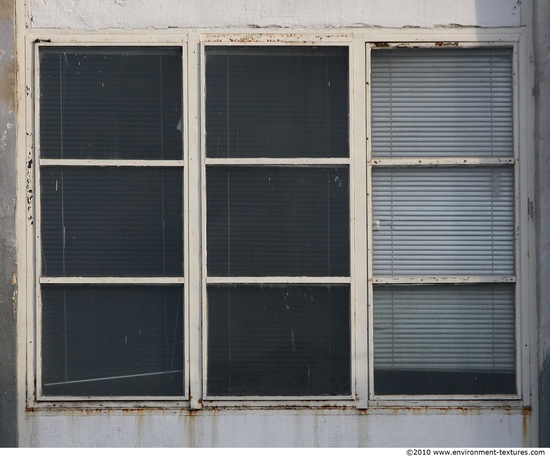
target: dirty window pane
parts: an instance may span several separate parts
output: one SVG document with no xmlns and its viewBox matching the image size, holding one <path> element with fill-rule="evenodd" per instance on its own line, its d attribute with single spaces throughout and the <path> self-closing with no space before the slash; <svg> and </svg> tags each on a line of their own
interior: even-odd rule
<svg viewBox="0 0 550 457">
<path fill-rule="evenodd" d="M 331 285 L 253 285 L 231 286 L 208 286 L 208 395 L 268 395 L 272 396 L 345 395 L 351 393 L 350 362 L 350 307 L 349 286 Z"/>
<path fill-rule="evenodd" d="M 206 76 L 206 140 L 207 156 L 219 158 L 273 157 L 345 157 L 349 156 L 348 99 L 348 47 L 314 47 L 241 46 L 237 47 L 207 47 Z"/>
<path fill-rule="evenodd" d="M 373 51 L 371 57 L 372 66 L 371 77 L 372 145 L 373 157 L 482 157 L 513 156 L 513 97 L 512 54 L 511 49 L 494 48 L 487 49 L 402 49 Z"/>
<path fill-rule="evenodd" d="M 43 251 L 42 272 L 44 276 L 183 276 L 182 170 L 174 168 L 44 167 L 41 172 L 42 247 Z"/>
<path fill-rule="evenodd" d="M 383 169 L 377 168 L 372 173 L 373 215 L 373 258 L 374 274 L 382 275 L 513 275 L 515 267 L 514 248 L 514 181 L 512 169 L 494 168 Z"/>
<path fill-rule="evenodd" d="M 172 395 L 183 395 L 183 288 L 178 286 L 51 286 L 43 286 L 42 299 L 42 336 L 43 392 L 47 395 L 130 395 L 148 395 L 153 396 Z"/>
<path fill-rule="evenodd" d="M 213 276 L 349 276 L 349 181 L 347 168 L 280 167 L 209 167 L 207 171 L 207 233 L 208 275 Z"/>
<path fill-rule="evenodd" d="M 514 285 L 482 285 L 395 286 L 374 286 L 374 356 L 375 394 L 512 394 L 516 392 L 515 373 L 515 326 Z"/>
<path fill-rule="evenodd" d="M 160 48 L 81 47 L 77 48 L 50 48 L 41 50 L 40 61 L 40 150 L 42 158 L 99 159 L 182 159 L 182 58 L 180 49 Z"/>
</svg>

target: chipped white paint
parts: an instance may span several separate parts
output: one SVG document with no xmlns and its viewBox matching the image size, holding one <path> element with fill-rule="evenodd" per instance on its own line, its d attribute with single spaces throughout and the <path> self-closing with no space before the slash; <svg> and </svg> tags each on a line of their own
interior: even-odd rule
<svg viewBox="0 0 550 457">
<path fill-rule="evenodd" d="M 56 28 L 77 30 L 170 28 L 175 27 L 198 28 L 233 27 L 410 27 L 475 26 L 486 27 L 520 26 L 520 3 L 516 0 L 371 0 L 342 0 L 336 3 L 325 0 L 236 0 L 231 2 L 220 0 L 82 0 L 69 2 L 65 0 L 29 0 L 31 26 L 37 28 Z"/>
</svg>

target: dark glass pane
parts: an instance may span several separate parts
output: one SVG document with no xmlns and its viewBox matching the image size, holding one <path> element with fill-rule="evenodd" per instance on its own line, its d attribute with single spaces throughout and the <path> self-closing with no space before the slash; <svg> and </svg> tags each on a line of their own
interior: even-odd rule
<svg viewBox="0 0 550 457">
<path fill-rule="evenodd" d="M 511 394 L 516 393 L 515 372 L 516 349 L 515 344 L 515 325 L 514 286 L 510 284 L 402 286 L 378 286 L 374 288 L 374 371 L 375 393 L 380 395 L 401 394 Z"/>
<path fill-rule="evenodd" d="M 81 47 L 42 49 L 40 59 L 40 133 L 41 156 L 45 158 L 100 159 L 182 159 L 182 59 L 180 50 L 167 48 L 95 48 Z"/>
<path fill-rule="evenodd" d="M 212 276 L 349 276 L 349 209 L 348 168 L 280 167 L 208 167 L 207 172 L 207 228 L 208 274 Z"/>
<path fill-rule="evenodd" d="M 514 372 L 466 372 L 444 371 L 414 371 L 377 369 L 374 373 L 375 389 L 375 395 L 473 395 L 496 394 L 516 394 L 516 376 Z"/>
<path fill-rule="evenodd" d="M 346 395 L 351 393 L 350 360 L 350 307 L 349 286 L 325 285 L 257 285 L 227 286 L 208 286 L 208 395 L 244 396 L 249 395 L 274 396 Z"/>
<path fill-rule="evenodd" d="M 206 76 L 206 141 L 208 157 L 348 157 L 348 47 L 214 47 L 207 49 Z"/>
<path fill-rule="evenodd" d="M 182 259 L 183 242 L 182 229 L 182 170 L 177 168 L 116 168 L 45 167 L 41 171 L 43 274 L 48 276 L 183 276 Z"/>
<path fill-rule="evenodd" d="M 43 391 L 45 395 L 154 395 L 183 395 L 183 288 L 178 286 L 56 286 L 43 286 L 42 295 L 42 343 Z"/>
</svg>

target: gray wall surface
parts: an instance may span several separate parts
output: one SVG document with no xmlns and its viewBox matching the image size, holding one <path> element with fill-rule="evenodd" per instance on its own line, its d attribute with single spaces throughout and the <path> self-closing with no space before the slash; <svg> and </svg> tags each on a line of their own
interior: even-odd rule
<svg viewBox="0 0 550 457">
<path fill-rule="evenodd" d="M 536 155 L 537 185 L 538 241 L 537 296 L 540 328 L 539 335 L 539 403 L 540 407 L 539 426 L 539 432 L 540 446 L 550 447 L 550 280 L 550 204 L 550 139 L 550 3 L 546 0 L 534 0 L 534 17 L 535 81 L 536 111 L 535 115 L 536 123 Z"/>
<path fill-rule="evenodd" d="M 15 0 L 0 0 L 0 446 L 13 447 L 17 445 L 17 392 L 16 369 L 16 247 L 15 219 L 16 175 L 16 71 L 15 48 Z"/>
</svg>

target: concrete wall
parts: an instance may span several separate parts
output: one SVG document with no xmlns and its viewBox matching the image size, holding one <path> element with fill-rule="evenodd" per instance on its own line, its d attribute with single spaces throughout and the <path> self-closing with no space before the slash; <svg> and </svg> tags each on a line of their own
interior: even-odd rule
<svg viewBox="0 0 550 457">
<path fill-rule="evenodd" d="M 87 446 L 105 446 L 184 447 L 188 446 L 209 447 L 336 447 L 515 447 L 524 444 L 523 430 L 528 427 L 528 418 L 518 414 L 508 414 L 497 411 L 455 413 L 446 411 L 432 412 L 426 415 L 420 410 L 415 414 L 360 414 L 356 412 L 328 411 L 204 411 L 198 414 L 112 413 L 97 413 L 89 415 L 73 414 L 34 417 L 30 423 L 31 446 L 63 447 Z"/>
<path fill-rule="evenodd" d="M 506 447 L 530 444 L 531 415 L 525 410 L 496 410 L 420 409 L 412 411 L 393 410 L 375 411 L 254 410 L 184 411 L 76 411 L 28 412 L 20 426 L 24 429 L 22 445 L 50 447 L 73 446 L 398 446 L 408 447 L 451 446 L 458 447 L 491 446 Z M 65 31 L 124 30 L 141 29 L 243 27 L 456 27 L 467 26 L 488 27 L 521 26 L 521 0 L 342 0 L 337 3 L 326 0 L 157 0 L 28 0 L 29 29 L 60 29 Z M 14 202 L 15 198 L 15 120 L 13 110 L 14 89 L 10 82 L 13 51 L 13 0 L 0 0 L 0 34 L 0 75 L 6 74 L 6 84 L 2 75 L 0 92 L 0 443 L 12 446 L 17 438 L 15 407 L 15 342 L 14 287 L 12 283 L 15 267 Z M 544 230 L 550 223 L 550 201 L 539 198 L 541 250 L 538 267 L 542 277 L 548 277 L 550 265 L 545 259 L 550 248 L 550 230 Z M 550 417 L 550 394 L 547 386 L 550 379 L 550 344 L 545 350 L 546 370 L 542 372 L 542 397 L 545 402 L 541 419 L 541 440 L 550 443 L 547 421 Z M 538 19 L 540 50 L 536 58 L 547 63 L 550 45 L 547 26 L 549 20 L 547 0 L 534 0 L 541 15 Z M 550 284 L 539 288 L 542 322 L 541 335 L 550 338 Z M 550 150 L 550 138 L 546 136 L 544 126 L 550 125 L 550 117 L 539 104 L 539 152 Z M 539 181 L 539 196 L 550 192 L 550 185 L 542 177 Z M 541 81 L 537 88 L 550 98 L 550 88 Z M 550 159 L 538 161 L 541 172 L 550 168 Z M 538 76 L 545 76 L 542 66 Z"/>
<path fill-rule="evenodd" d="M 537 173 L 536 180 L 537 184 L 538 242 L 538 275 L 537 280 L 538 288 L 539 322 L 540 328 L 539 339 L 540 343 L 539 352 L 539 393 L 540 415 L 539 427 L 540 435 L 540 446 L 550 447 L 550 280 L 550 197 L 550 134 L 550 2 L 543 0 L 536 0 L 534 11 L 534 33 L 536 82 L 535 86 L 536 104 L 536 147 Z"/>
<path fill-rule="evenodd" d="M 520 0 L 509 0 L 341 0 L 337 2 L 326 0 L 245 0 L 226 1 L 220 0 L 77 0 L 69 2 L 65 0 L 30 0 L 30 15 L 33 27 L 55 28 L 79 30 L 118 29 L 137 29 L 179 27 L 269 27 L 273 26 L 288 27 L 342 27 L 347 26 L 404 27 L 478 26 L 487 27 L 520 26 Z"/>
<path fill-rule="evenodd" d="M 15 48 L 15 0 L 0 0 L 0 446 L 15 446 L 17 442 L 17 428 L 16 335 L 16 252 L 15 229 L 16 163 L 16 71 Z"/>
</svg>

